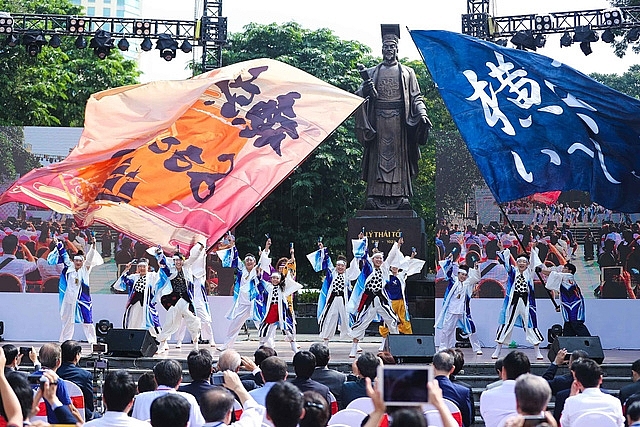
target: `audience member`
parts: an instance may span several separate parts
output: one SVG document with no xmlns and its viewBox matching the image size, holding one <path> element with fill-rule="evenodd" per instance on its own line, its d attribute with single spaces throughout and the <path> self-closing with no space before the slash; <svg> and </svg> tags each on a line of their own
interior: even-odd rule
<svg viewBox="0 0 640 427">
<path fill-rule="evenodd" d="M 29 273 L 37 269 L 37 265 L 33 256 L 27 247 L 22 243 L 19 244 L 18 237 L 14 234 L 8 234 L 2 240 L 2 245 L 3 253 L 0 257 L 0 273 L 7 273 L 15 275 L 21 281 L 21 291 L 25 293 L 26 287 L 26 280 L 25 276 Z M 19 247 L 24 259 L 18 259 L 16 256 Z"/>
<path fill-rule="evenodd" d="M 276 356 L 271 356 L 263 361 L 260 366 L 262 375 L 264 382 L 264 386 L 253 390 L 249 392 L 258 404 L 265 407 L 266 401 L 266 397 L 269 391 L 277 382 L 285 380 L 288 374 L 287 369 L 287 365 L 283 360 Z"/>
<path fill-rule="evenodd" d="M 631 364 L 631 376 L 633 383 L 625 386 L 621 388 L 619 394 L 619 398 L 622 404 L 624 404 L 628 398 L 630 396 L 636 393 L 640 393 L 640 358 Z"/>
<path fill-rule="evenodd" d="M 553 362 L 551 363 L 542 377 L 547 380 L 550 386 L 553 396 L 556 396 L 559 391 L 570 389 L 573 382 L 573 375 L 570 369 L 574 360 L 581 358 L 585 358 L 589 356 L 584 350 L 575 350 L 571 353 L 568 364 L 569 372 L 566 374 L 560 376 L 556 376 L 558 367 L 566 363 L 565 361 L 567 353 L 566 349 L 560 349 L 557 354 Z"/>
<path fill-rule="evenodd" d="M 190 427 L 199 427 L 203 425 L 204 421 L 197 400 L 190 394 L 177 391 L 182 379 L 182 367 L 177 361 L 169 359 L 161 361 L 155 365 L 153 370 L 158 387 L 155 391 L 149 391 L 141 393 L 137 395 L 133 407 L 132 416 L 137 419 L 144 421 L 150 419 L 150 410 L 152 402 L 161 396 L 168 394 L 177 394 L 185 398 L 190 405 L 190 413 L 189 417 Z"/>
<path fill-rule="evenodd" d="M 386 351 L 381 351 L 376 354 L 378 358 L 380 358 L 382 361 L 384 365 L 392 365 L 396 364 L 396 361 L 394 357 L 390 352 Z"/>
<path fill-rule="evenodd" d="M 527 356 L 522 352 L 516 350 L 511 352 L 505 356 L 503 360 L 502 373 L 503 383 L 499 386 L 486 390 L 481 394 L 480 401 L 480 411 L 487 427 L 496 427 L 502 424 L 508 416 L 517 414 L 516 400 L 514 391 L 516 379 L 521 375 L 530 372 L 530 362 Z"/>
<path fill-rule="evenodd" d="M 4 369 L 5 373 L 11 371 L 15 371 L 20 372 L 18 366 L 22 363 L 23 354 L 19 352 L 18 348 L 11 344 L 4 344 L 2 348 L 6 358 L 6 364 Z M 38 359 L 37 353 L 33 347 L 31 347 L 29 353 L 29 358 L 34 366 L 34 370 L 36 371 L 40 369 L 41 365 Z M 27 375 L 26 372 L 21 372 L 25 375 Z"/>
<path fill-rule="evenodd" d="M 65 380 L 72 382 L 79 386 L 83 393 L 85 408 L 85 420 L 88 421 L 94 418 L 94 403 L 93 376 L 91 372 L 80 368 L 77 365 L 81 357 L 82 347 L 77 341 L 71 340 L 67 340 L 61 345 L 62 363 L 56 373 Z"/>
<path fill-rule="evenodd" d="M 487 390 L 497 387 L 501 385 L 502 385 L 504 379 L 502 375 L 503 358 L 498 358 L 494 363 L 494 370 L 495 370 L 497 374 L 499 379 L 498 380 L 491 383 L 487 384 L 486 389 Z"/>
<path fill-rule="evenodd" d="M 333 413 L 337 412 L 337 401 L 327 386 L 311 379 L 311 378 L 316 366 L 316 360 L 314 355 L 309 351 L 300 351 L 294 354 L 293 361 L 292 362 L 296 376 L 296 378 L 289 381 L 293 384 L 303 393 L 306 391 L 314 391 L 323 396 L 330 405 L 332 412 Z"/>
<path fill-rule="evenodd" d="M 130 374 L 123 370 L 109 372 L 105 377 L 102 392 L 102 399 L 106 407 L 106 411 L 101 418 L 97 418 L 85 424 L 86 427 L 148 427 L 148 423 L 128 416 L 127 414 L 132 408 L 137 387 L 135 382 Z"/>
<path fill-rule="evenodd" d="M 367 377 L 372 381 L 374 381 L 377 375 L 377 369 L 380 364 L 380 359 L 374 354 L 370 352 L 364 352 L 353 362 L 352 367 L 353 373 L 358 378 L 354 381 L 348 381 L 343 384 L 341 394 L 340 408 L 343 409 L 352 401 L 360 397 L 366 397 L 367 395 L 365 380 Z"/>
<path fill-rule="evenodd" d="M 640 427 L 640 401 L 635 401 L 628 406 L 626 412 L 627 422 L 629 427 Z"/>
<path fill-rule="evenodd" d="M 148 391 L 152 391 L 156 390 L 158 385 L 155 379 L 155 374 L 151 371 L 152 372 L 145 372 L 139 377 L 137 385 L 138 393 L 142 393 Z"/>
<path fill-rule="evenodd" d="M 5 375 L 5 368 L 6 358 L 3 350 L 0 354 L 0 414 L 7 422 L 9 426 L 22 426 L 23 422 L 28 419 L 28 410 L 26 410 L 25 406 L 29 407 L 21 403 L 18 396 L 14 391 L 9 381 Z M 13 376 L 23 381 L 25 377 L 10 373 L 9 377 Z"/>
<path fill-rule="evenodd" d="M 150 407 L 150 422 L 152 427 L 182 427 L 193 426 L 190 423 L 190 413 L 192 409 L 192 405 L 182 396 L 174 393 L 169 393 L 154 399 Z"/>
<path fill-rule="evenodd" d="M 458 348 L 445 350 L 454 357 L 454 368 L 452 372 L 449 377 L 452 383 L 462 386 L 466 387 L 470 393 L 471 407 L 471 420 L 474 421 L 476 413 L 473 392 L 471 385 L 465 382 L 458 379 L 457 376 L 459 373 L 463 372 L 465 361 L 464 354 L 462 350 Z"/>
<path fill-rule="evenodd" d="M 514 389 L 516 398 L 516 405 L 518 414 L 507 419 L 505 423 L 505 427 L 522 427 L 524 423 L 525 417 L 539 417 L 541 422 L 544 422 L 551 426 L 557 426 L 556 421 L 550 413 L 545 411 L 550 400 L 551 396 L 551 389 L 545 378 L 530 374 L 522 374 L 516 381 Z"/>
<path fill-rule="evenodd" d="M 581 358 L 573 362 L 571 369 L 574 376 L 574 381 L 571 387 L 570 395 L 565 402 L 561 417 L 560 422 L 563 427 L 575 427 L 579 425 L 575 421 L 579 415 L 589 411 L 595 411 L 608 414 L 614 419 L 619 427 L 624 426 L 624 418 L 622 412 L 622 408 L 619 400 L 612 396 L 604 393 L 599 389 L 602 382 L 603 372 L 600 366 L 593 360 L 586 358 Z"/>
<path fill-rule="evenodd" d="M 213 358 L 210 352 L 206 349 L 200 349 L 197 351 L 192 349 L 187 358 L 188 369 L 192 380 L 190 384 L 186 385 L 181 385 L 178 389 L 178 391 L 189 393 L 195 397 L 199 404 L 201 403 L 201 397 L 203 393 L 214 387 L 210 382 L 210 378 L 213 371 Z"/>
<path fill-rule="evenodd" d="M 299 427 L 326 427 L 331 416 L 331 412 L 328 404 L 325 398 L 319 393 L 312 391 L 304 391 L 303 396 L 305 413 L 303 418 L 299 421 Z"/>
<path fill-rule="evenodd" d="M 328 347 L 320 343 L 313 343 L 308 350 L 316 357 L 316 366 L 311 378 L 311 379 L 327 386 L 338 402 L 341 400 L 342 385 L 346 380 L 346 375 L 333 369 L 329 369 L 328 365 L 330 358 L 330 351 Z"/>
<path fill-rule="evenodd" d="M 300 420 L 304 417 L 305 413 L 303 396 L 299 389 L 289 382 L 278 382 L 270 389 L 266 397 L 266 409 L 267 419 L 273 423 L 274 427 L 297 427 Z"/>
<path fill-rule="evenodd" d="M 464 427 L 469 427 L 474 421 L 472 415 L 473 411 L 472 407 L 471 392 L 468 388 L 454 383 L 450 381 L 449 376 L 454 371 L 454 357 L 445 350 L 437 352 L 433 358 L 433 365 L 435 378 L 437 381 L 442 392 L 443 397 L 453 402 L 460 410 Z"/>
<path fill-rule="evenodd" d="M 217 365 L 217 371 L 222 372 L 228 370 L 236 373 L 242 368 L 250 372 L 254 372 L 257 367 L 248 357 L 241 357 L 237 351 L 232 349 L 227 349 L 220 354 Z M 251 379 L 242 380 L 243 385 L 247 391 L 251 391 L 258 387 L 255 381 Z"/>
<path fill-rule="evenodd" d="M 254 353 L 254 359 L 255 369 L 250 373 L 240 375 L 241 380 L 253 380 L 257 386 L 264 386 L 264 381 L 260 372 L 260 366 L 262 362 L 267 358 L 273 356 L 277 356 L 277 352 L 273 348 L 263 345 L 258 348 Z"/>
<path fill-rule="evenodd" d="M 229 371 L 224 371 L 224 387 L 215 387 L 203 393 L 201 399 L 201 410 L 206 422 L 205 427 L 215 427 L 222 424 L 240 427 L 260 426 L 265 416 L 265 408 L 257 403 L 249 393 L 244 388 L 240 379 L 236 373 Z M 231 423 L 234 401 L 234 395 L 228 390 L 233 390 L 238 397 L 243 408 L 242 414 L 240 418 L 237 422 Z"/>
</svg>

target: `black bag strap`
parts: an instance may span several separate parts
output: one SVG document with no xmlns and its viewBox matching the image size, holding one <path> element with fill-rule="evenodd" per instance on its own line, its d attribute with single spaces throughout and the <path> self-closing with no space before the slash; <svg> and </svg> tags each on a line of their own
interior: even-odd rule
<svg viewBox="0 0 640 427">
<path fill-rule="evenodd" d="M 1 270 L 10 262 L 15 258 L 7 258 L 1 263 L 0 264 L 0 270 Z"/>
</svg>

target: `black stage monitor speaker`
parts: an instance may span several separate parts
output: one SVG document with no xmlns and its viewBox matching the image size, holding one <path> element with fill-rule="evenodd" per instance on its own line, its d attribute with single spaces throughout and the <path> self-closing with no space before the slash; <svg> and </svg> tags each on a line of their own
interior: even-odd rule
<svg viewBox="0 0 640 427">
<path fill-rule="evenodd" d="M 402 335 L 398 334 L 394 335 L 390 334 L 387 338 L 390 353 L 400 362 L 416 363 L 423 362 L 431 362 L 435 351 L 434 337 L 430 335 Z"/>
<path fill-rule="evenodd" d="M 148 330 L 136 329 L 112 329 L 108 331 L 105 341 L 108 347 L 108 351 L 110 355 L 120 357 L 151 357 L 156 353 L 158 348 L 155 340 L 151 335 Z"/>
<path fill-rule="evenodd" d="M 569 357 L 572 352 L 576 350 L 584 350 L 589 356 L 589 357 L 599 364 L 603 363 L 604 355 L 599 336 L 583 337 L 567 337 L 557 336 L 548 351 L 548 357 L 550 361 L 553 361 L 558 351 L 564 347 L 567 351 L 567 357 Z"/>
</svg>

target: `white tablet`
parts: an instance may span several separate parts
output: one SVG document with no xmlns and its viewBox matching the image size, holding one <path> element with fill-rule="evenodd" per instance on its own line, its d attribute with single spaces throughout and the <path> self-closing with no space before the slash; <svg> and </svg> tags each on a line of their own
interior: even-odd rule
<svg viewBox="0 0 640 427">
<path fill-rule="evenodd" d="M 428 402 L 428 397 L 427 382 L 434 378 L 433 367 L 430 365 L 404 365 L 383 365 L 378 367 L 378 372 L 377 377 L 380 382 L 380 386 L 385 404 L 389 406 L 417 406 Z"/>
</svg>

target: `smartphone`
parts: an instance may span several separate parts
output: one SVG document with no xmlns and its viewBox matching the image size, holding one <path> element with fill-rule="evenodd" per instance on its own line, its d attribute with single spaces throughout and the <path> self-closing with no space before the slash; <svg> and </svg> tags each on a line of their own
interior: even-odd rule
<svg viewBox="0 0 640 427">
<path fill-rule="evenodd" d="M 545 416 L 541 415 L 536 415 L 534 416 L 524 416 L 524 422 L 522 426 L 525 427 L 534 427 L 547 422 Z"/>
<path fill-rule="evenodd" d="M 30 352 L 34 349 L 31 347 L 25 347 L 21 346 L 19 350 L 22 355 L 22 358 L 20 364 L 23 365 L 33 365 L 33 363 L 30 359 L 29 356 Z"/>
<path fill-rule="evenodd" d="M 433 366 L 429 365 L 404 365 L 383 365 L 378 367 L 378 378 L 381 382 L 381 389 L 383 398 L 385 405 L 394 406 L 416 406 L 428 402 L 428 398 L 427 383 L 434 378 Z"/>
<path fill-rule="evenodd" d="M 224 375 L 221 373 L 214 373 L 211 378 L 212 380 L 212 384 L 214 385 L 218 385 L 220 386 L 224 384 Z"/>
</svg>

